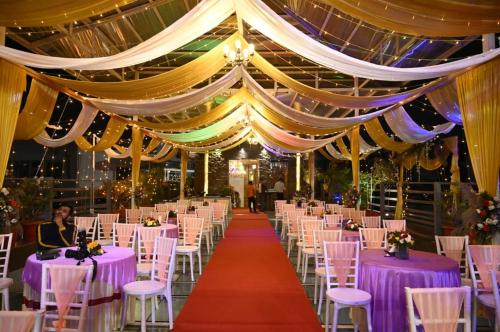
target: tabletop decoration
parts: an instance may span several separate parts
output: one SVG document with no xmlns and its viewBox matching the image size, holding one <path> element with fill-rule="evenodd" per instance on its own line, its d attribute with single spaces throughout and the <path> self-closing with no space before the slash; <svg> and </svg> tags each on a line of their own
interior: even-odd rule
<svg viewBox="0 0 500 332">
<path fill-rule="evenodd" d="M 151 217 L 148 217 L 144 220 L 143 225 L 145 227 L 156 227 L 161 226 L 161 225 L 160 221 L 156 219 Z"/>
<path fill-rule="evenodd" d="M 498 221 L 500 210 L 500 202 L 496 201 L 493 197 L 485 192 L 478 195 L 478 205 L 480 207 L 476 209 L 476 213 L 477 213 L 479 217 L 479 221 L 475 223 L 471 226 L 472 238 L 475 238 L 475 242 L 479 244 L 491 244 L 493 239 L 498 231 L 500 230 L 498 226 Z"/>
<path fill-rule="evenodd" d="M 91 256 L 100 256 L 104 254 L 105 252 L 101 245 L 96 241 L 92 241 L 87 244 L 87 249 Z"/>
<path fill-rule="evenodd" d="M 388 233 L 387 241 L 389 245 L 389 253 L 395 253 L 395 256 L 400 259 L 409 259 L 409 248 L 414 245 L 414 241 L 412 237 L 408 232 L 404 231 L 396 231 Z"/>
<path fill-rule="evenodd" d="M 352 231 L 358 231 L 360 227 L 361 228 L 364 227 L 360 224 L 359 224 L 351 219 L 349 219 L 346 224 L 344 228 L 345 230 Z"/>
</svg>

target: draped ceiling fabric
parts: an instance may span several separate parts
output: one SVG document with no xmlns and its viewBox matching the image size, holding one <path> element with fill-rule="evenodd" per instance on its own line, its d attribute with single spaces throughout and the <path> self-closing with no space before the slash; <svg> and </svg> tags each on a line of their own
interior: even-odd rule
<svg viewBox="0 0 500 332">
<path fill-rule="evenodd" d="M 320 0 L 351 16 L 375 26 L 400 33 L 419 36 L 438 37 L 452 37 L 478 35 L 500 31 L 498 23 L 500 19 L 500 3 L 495 0 L 469 1 L 463 0 L 454 1 L 444 0 L 419 0 L 415 1 L 399 0 L 384 1 L 380 0 Z"/>
<path fill-rule="evenodd" d="M 500 164 L 500 150 L 499 146 L 500 138 L 500 69 L 500 57 L 481 66 L 467 72 L 457 78 L 457 90 L 469 154 L 477 183 L 480 192 L 485 191 L 494 197 L 497 193 Z"/>
<path fill-rule="evenodd" d="M 168 98 L 141 100 L 134 99 L 128 100 L 105 99 L 91 98 L 86 98 L 86 100 L 101 110 L 121 115 L 131 116 L 135 115 L 142 116 L 147 116 L 164 115 L 179 112 L 202 104 L 210 100 L 231 87 L 241 79 L 241 67 L 237 66 L 213 83 L 201 88 L 179 95 Z"/>
<path fill-rule="evenodd" d="M 58 138 L 51 138 L 45 130 L 34 138 L 35 141 L 40 144 L 49 147 L 58 147 L 63 146 L 70 143 L 74 141 L 85 133 L 94 120 L 97 115 L 99 110 L 87 104 L 82 104 L 82 109 L 77 119 L 69 131 L 65 136 Z"/>
<path fill-rule="evenodd" d="M 14 135 L 23 93 L 26 87 L 26 74 L 21 68 L 4 60 L 0 59 L 0 111 L 1 109 L 0 118 L 0 187 L 2 187 L 7 167 Z"/>
<path fill-rule="evenodd" d="M 59 85 L 64 86 L 82 93 L 98 97 L 114 99 L 149 99 L 162 97 L 185 90 L 206 80 L 221 70 L 226 64 L 224 57 L 224 46 L 227 42 L 232 45 L 239 35 L 236 33 L 208 52 L 186 64 L 161 74 L 147 78 L 129 81 L 115 82 L 96 82 L 82 81 L 59 78 L 51 76 L 45 76 L 50 80 Z"/>
<path fill-rule="evenodd" d="M 445 85 L 426 94 L 427 97 L 436 111 L 442 115 L 446 119 L 451 122 L 462 125 L 462 121 L 455 83 Z"/>
<path fill-rule="evenodd" d="M 43 84 L 36 80 L 32 80 L 28 96 L 24 107 L 18 118 L 14 138 L 16 140 L 29 140 L 43 132 L 49 121 L 53 111 L 59 92 Z"/>
<path fill-rule="evenodd" d="M 389 126 L 394 133 L 405 142 L 415 144 L 424 142 L 429 140 L 440 134 L 445 134 L 450 132 L 454 128 L 455 124 L 451 122 L 435 126 L 432 131 L 428 131 L 417 125 L 404 109 L 403 107 L 400 107 L 395 110 L 385 113 L 384 117 Z"/>
<path fill-rule="evenodd" d="M 363 124 L 368 134 L 373 141 L 379 146 L 387 150 L 396 152 L 401 153 L 410 148 L 413 145 L 403 142 L 399 142 L 394 140 L 394 138 L 388 136 L 384 130 L 379 120 L 380 119 L 373 119 Z"/>
<path fill-rule="evenodd" d="M 500 49 L 496 49 L 461 60 L 432 66 L 407 68 L 385 66 L 372 63 L 349 56 L 320 43 L 302 32 L 286 21 L 260 0 L 237 0 L 235 4 L 237 15 L 270 39 L 300 55 L 325 67 L 353 76 L 385 81 L 408 81 L 428 79 L 457 73 L 493 59 L 500 54 Z"/>
<path fill-rule="evenodd" d="M 14 1 L 0 1 L 0 26 L 17 27 L 23 27 L 52 26 L 69 23 L 110 11 L 120 6 L 133 2 L 133 0 L 52 0 L 35 1 L 29 0 L 18 0 Z"/>
<path fill-rule="evenodd" d="M 117 142 L 123 134 L 127 126 L 127 122 L 121 119 L 116 117 L 112 117 L 108 122 L 103 134 L 95 145 L 90 144 L 84 136 L 81 136 L 76 139 L 75 142 L 80 149 L 84 151 L 103 151 L 110 148 L 117 143 Z"/>
<path fill-rule="evenodd" d="M 155 59 L 171 52 L 185 45 L 216 27 L 234 12 L 229 1 L 204 0 L 179 19 L 159 33 L 138 45 L 117 54 L 105 57 L 87 58 L 72 58 L 56 57 L 30 53 L 6 47 L 0 45 L 0 56 L 17 63 L 32 67 L 43 68 L 87 70 L 103 70 L 128 67 Z M 37 2 L 22 1 L 26 10 L 33 9 L 27 3 L 36 8 L 43 7 L 41 12 L 46 12 L 52 8 L 44 1 L 39 1 L 37 5 L 33 5 Z M 23 10 L 15 12 L 9 3 L 1 13 L 6 14 L 20 14 L 24 17 Z M 76 6 L 82 2 L 90 4 L 96 2 L 87 0 L 72 1 Z M 55 13 L 47 13 L 48 18 Z M 71 3 L 70 1 L 58 0 L 62 2 Z M 109 2 L 101 0 L 101 2 Z"/>
</svg>

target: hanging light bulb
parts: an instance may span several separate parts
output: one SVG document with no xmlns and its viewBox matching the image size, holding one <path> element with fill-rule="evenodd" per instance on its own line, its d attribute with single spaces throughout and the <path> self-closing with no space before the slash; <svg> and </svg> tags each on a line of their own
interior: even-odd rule
<svg viewBox="0 0 500 332">
<path fill-rule="evenodd" d="M 253 44 L 249 44 L 246 48 L 242 49 L 242 43 L 239 39 L 235 41 L 235 49 L 230 49 L 229 45 L 226 44 L 224 47 L 224 56 L 229 64 L 233 66 L 241 65 L 245 65 L 249 62 L 251 57 L 255 52 L 255 47 Z"/>
</svg>

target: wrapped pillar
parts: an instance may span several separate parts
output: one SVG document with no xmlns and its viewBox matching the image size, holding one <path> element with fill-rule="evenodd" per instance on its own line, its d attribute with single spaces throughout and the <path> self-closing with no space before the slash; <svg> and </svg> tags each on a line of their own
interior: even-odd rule
<svg viewBox="0 0 500 332">
<path fill-rule="evenodd" d="M 358 191 L 360 191 L 359 182 L 360 177 L 359 158 L 359 153 L 360 149 L 359 142 L 359 126 L 357 126 L 350 132 L 351 154 L 351 158 L 352 172 L 353 180 L 352 184 L 355 186 Z"/>
<path fill-rule="evenodd" d="M 310 152 L 309 151 L 308 162 L 308 172 L 309 172 L 308 176 L 309 180 L 309 184 L 311 188 L 311 199 L 314 200 L 315 198 L 315 155 L 314 151 Z"/>
<path fill-rule="evenodd" d="M 206 196 L 207 194 L 208 196 L 208 191 L 209 181 L 208 177 L 209 173 L 209 153 L 208 151 L 204 153 L 204 185 L 203 190 Z"/>
<path fill-rule="evenodd" d="M 187 165 L 189 157 L 189 152 L 184 150 L 181 150 L 181 165 L 180 169 L 181 173 L 180 178 L 180 194 L 179 192 L 180 199 L 185 199 L 185 187 L 187 176 Z"/>
<path fill-rule="evenodd" d="M 301 178 L 300 171 L 301 157 L 300 153 L 297 153 L 296 156 L 296 191 L 300 191 L 301 189 Z"/>
</svg>

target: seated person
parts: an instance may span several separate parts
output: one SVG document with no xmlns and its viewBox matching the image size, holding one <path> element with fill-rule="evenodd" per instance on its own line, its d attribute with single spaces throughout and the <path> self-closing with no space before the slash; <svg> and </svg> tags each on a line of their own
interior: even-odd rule
<svg viewBox="0 0 500 332">
<path fill-rule="evenodd" d="M 37 229 L 37 250 L 43 250 L 73 246 L 75 241 L 77 229 L 75 225 L 68 222 L 69 217 L 73 214 L 73 207 L 63 204 L 62 203 L 56 211 L 51 222 L 45 222 L 40 224 Z"/>
</svg>

